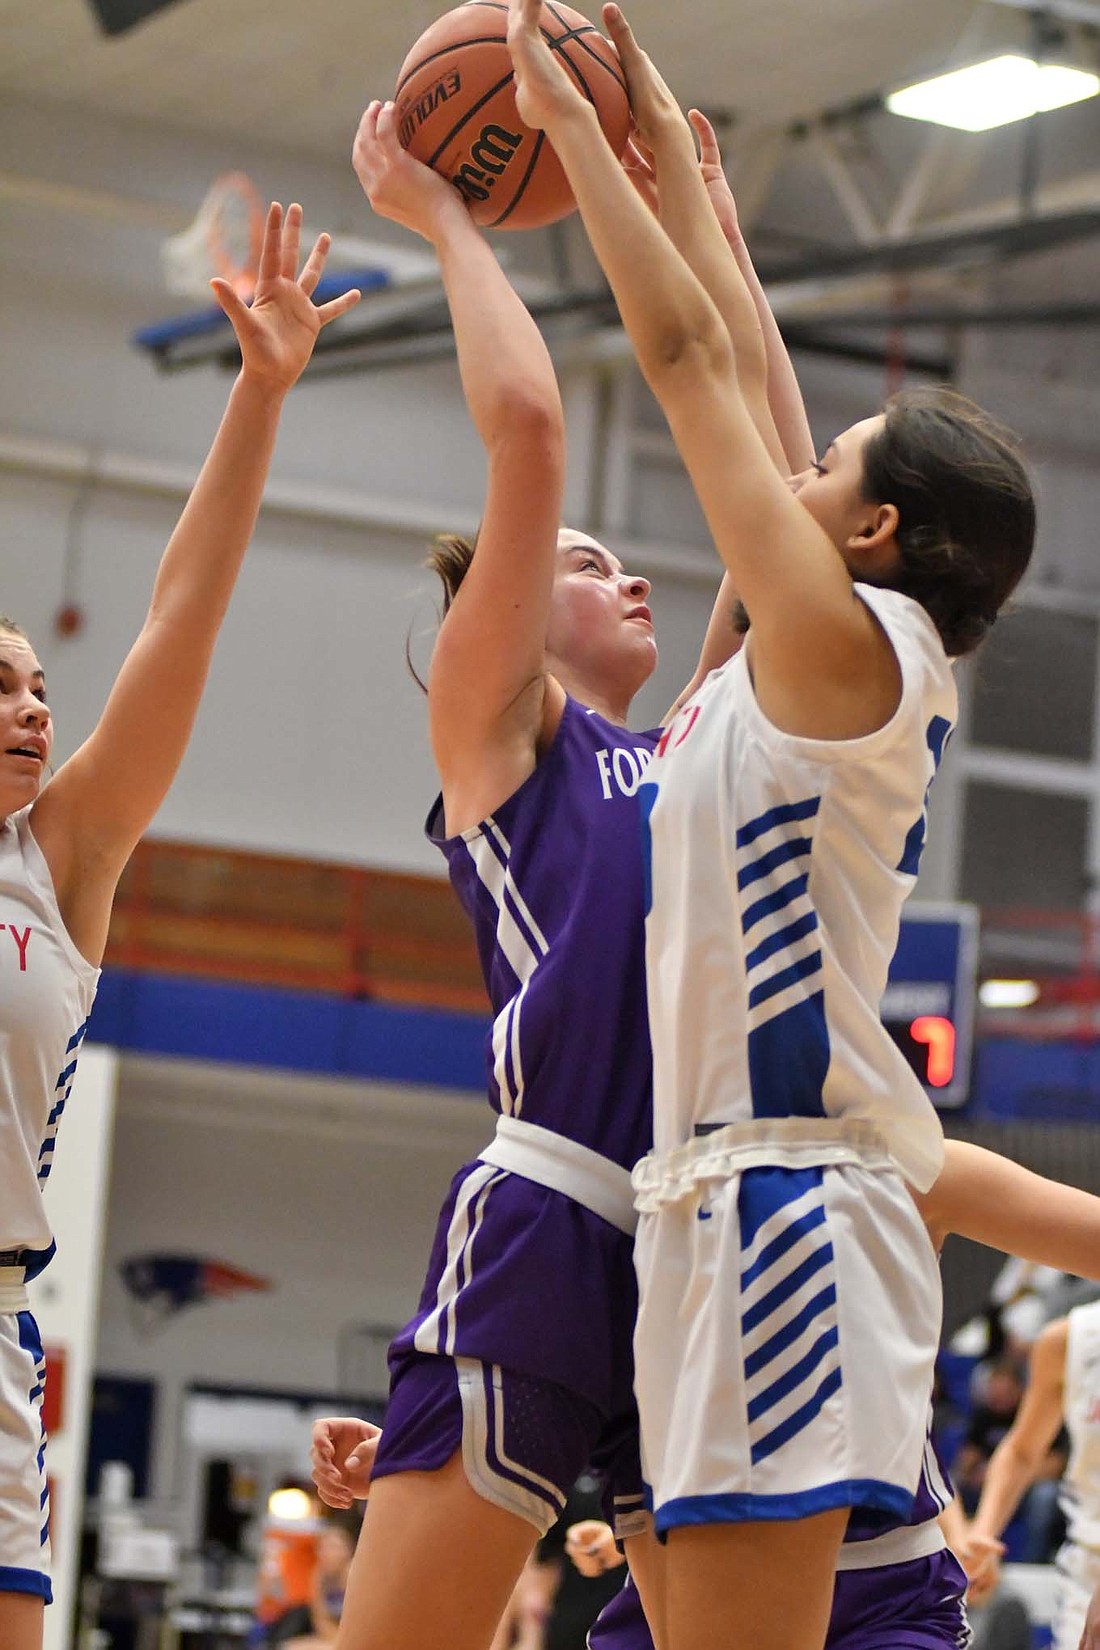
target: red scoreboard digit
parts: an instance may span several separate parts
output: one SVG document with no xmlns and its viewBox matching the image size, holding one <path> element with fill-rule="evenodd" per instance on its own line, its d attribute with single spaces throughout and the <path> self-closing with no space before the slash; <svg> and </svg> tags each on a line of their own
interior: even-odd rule
<svg viewBox="0 0 1100 1650">
<path fill-rule="evenodd" d="M 976 990 L 978 912 L 972 905 L 930 905 L 907 906 L 881 1007 L 882 1020 L 936 1106 L 945 1108 L 962 1106 L 968 1098 Z"/>
</svg>

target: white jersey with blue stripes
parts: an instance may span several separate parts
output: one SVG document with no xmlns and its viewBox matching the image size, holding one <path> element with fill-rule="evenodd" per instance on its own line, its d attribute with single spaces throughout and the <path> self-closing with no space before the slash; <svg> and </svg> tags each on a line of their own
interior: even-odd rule
<svg viewBox="0 0 1100 1650">
<path fill-rule="evenodd" d="M 0 1251 L 27 1250 L 26 1266 L 32 1275 L 52 1253 L 52 1239 L 41 1190 L 50 1172 L 58 1124 L 69 1093 L 100 971 L 81 956 L 62 922 L 48 866 L 31 831 L 29 807 L 0 823 Z"/>
<path fill-rule="evenodd" d="M 647 972 L 655 1086 L 655 1151 L 665 1153 L 710 1128 L 753 1119 L 850 1116 L 876 1124 L 899 1171 L 918 1188 L 928 1188 L 942 1165 L 942 1133 L 934 1110 L 905 1059 L 880 1022 L 879 1005 L 897 940 L 902 906 L 916 879 L 925 832 L 928 791 L 958 714 L 951 664 L 928 614 L 900 593 L 857 584 L 855 589 L 881 623 L 898 657 L 902 682 L 900 702 L 888 724 L 863 738 L 832 742 L 792 736 L 770 724 L 754 696 L 746 649 L 710 676 L 666 729 L 639 792 L 648 843 Z"/>
<path fill-rule="evenodd" d="M 1100 1554 L 1100 1301 L 1074 1308 L 1069 1314 L 1064 1389 L 1064 1418 L 1070 1441 L 1070 1455 L 1063 1481 L 1061 1501 L 1067 1522 L 1067 1540 L 1095 1554 Z"/>
</svg>

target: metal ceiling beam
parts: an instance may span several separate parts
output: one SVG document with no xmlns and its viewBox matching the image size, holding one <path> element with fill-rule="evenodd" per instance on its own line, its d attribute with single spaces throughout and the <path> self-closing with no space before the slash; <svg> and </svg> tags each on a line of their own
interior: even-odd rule
<svg viewBox="0 0 1100 1650">
<path fill-rule="evenodd" d="M 1051 328 L 1091 327 L 1100 325 L 1100 301 L 1056 303 L 1036 306 L 1010 305 L 968 309 L 957 304 L 905 306 L 894 308 L 840 310 L 813 315 L 812 325 L 815 330 L 830 330 L 836 328 L 869 329 L 885 328 L 900 330 L 921 327 L 976 327 L 984 329 Z M 804 323 L 792 317 L 790 321 L 780 323 L 785 332 Z"/>
<path fill-rule="evenodd" d="M 1100 27 L 1100 5 L 1093 0 L 989 0 L 989 3 L 1006 7 L 1040 17 L 1051 17 L 1058 20 Z"/>
<path fill-rule="evenodd" d="M 758 273 L 765 284 L 790 284 L 805 280 L 839 279 L 865 273 L 907 273 L 924 269 L 965 268 L 1051 250 L 1100 236 L 1100 205 L 1091 208 L 954 231 L 946 234 L 918 234 L 908 239 L 866 247 L 822 249 L 799 259 L 757 260 Z"/>
</svg>

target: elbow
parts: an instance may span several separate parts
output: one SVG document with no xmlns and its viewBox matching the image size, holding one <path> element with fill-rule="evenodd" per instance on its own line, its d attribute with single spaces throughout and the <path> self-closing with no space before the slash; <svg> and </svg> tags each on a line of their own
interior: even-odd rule
<svg viewBox="0 0 1100 1650">
<path fill-rule="evenodd" d="M 492 440 L 497 441 L 513 441 L 520 440 L 548 444 L 559 441 L 564 445 L 564 417 L 559 396 L 542 394 L 536 388 L 519 385 L 510 386 L 499 398 L 494 409 Z"/>
<path fill-rule="evenodd" d="M 566 443 L 564 419 L 560 403 L 551 403 L 544 398 L 526 395 L 520 391 L 502 400 L 496 408 L 491 431 L 486 442 L 490 460 L 519 461 L 540 465 L 544 470 L 553 467 L 564 471 Z"/>
<path fill-rule="evenodd" d="M 650 386 L 658 393 L 659 387 L 682 380 L 693 381 L 725 379 L 735 374 L 736 366 L 733 348 L 726 328 L 716 314 L 704 313 L 693 321 L 685 319 L 684 323 L 664 327 L 656 333 L 640 361 Z"/>
</svg>

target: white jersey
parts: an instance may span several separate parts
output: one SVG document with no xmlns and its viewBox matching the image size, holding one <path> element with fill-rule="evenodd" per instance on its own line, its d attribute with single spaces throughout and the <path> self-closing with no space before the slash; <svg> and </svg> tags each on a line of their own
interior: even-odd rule
<svg viewBox="0 0 1100 1650">
<path fill-rule="evenodd" d="M 1100 1556 L 1100 1301 L 1076 1308 L 1069 1313 L 1064 1389 L 1064 1415 L 1071 1446 L 1069 1460 L 1063 1479 L 1062 1502 L 1067 1521 L 1067 1540 Z"/>
<path fill-rule="evenodd" d="M 656 1154 L 666 1153 L 711 1128 L 755 1119 L 851 1117 L 875 1124 L 900 1172 L 920 1190 L 931 1186 L 942 1164 L 942 1132 L 934 1109 L 907 1062 L 880 1022 L 879 1005 L 899 931 L 901 908 L 915 881 L 925 832 L 927 793 L 958 713 L 951 665 L 932 621 L 915 602 L 899 593 L 857 584 L 856 590 L 878 618 L 895 649 L 902 677 L 901 702 L 888 724 L 861 739 L 825 741 L 788 735 L 770 723 L 757 703 L 744 650 L 710 676 L 665 731 L 639 793 L 648 830 L 651 878 L 647 924 L 647 977 L 654 1060 Z"/>
<path fill-rule="evenodd" d="M 26 1265 L 32 1274 L 47 1259 L 53 1245 L 41 1190 L 51 1168 L 55 1134 L 71 1083 L 100 971 L 82 957 L 64 927 L 47 864 L 31 831 L 29 807 L 0 823 L 0 1251 L 15 1249 L 33 1251 Z"/>
</svg>

